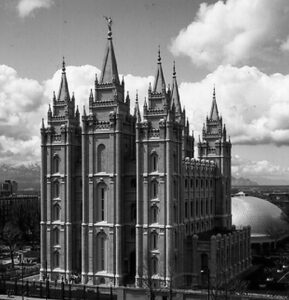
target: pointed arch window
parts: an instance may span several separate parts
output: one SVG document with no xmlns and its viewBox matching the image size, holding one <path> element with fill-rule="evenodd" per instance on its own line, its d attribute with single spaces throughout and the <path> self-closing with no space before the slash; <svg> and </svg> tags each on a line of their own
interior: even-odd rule
<svg viewBox="0 0 289 300">
<path fill-rule="evenodd" d="M 158 196 L 158 183 L 155 179 L 153 182 L 152 180 L 152 198 L 157 198 Z"/>
<path fill-rule="evenodd" d="M 104 233 L 100 233 L 97 237 L 97 269 L 98 271 L 102 271 L 106 270 L 106 262 L 107 242 L 107 238 L 105 234 Z"/>
<path fill-rule="evenodd" d="M 155 232 L 154 231 L 151 235 L 151 249 L 154 250 L 158 249 L 158 234 Z"/>
<path fill-rule="evenodd" d="M 152 260 L 152 275 L 154 275 L 158 274 L 158 261 L 157 257 L 153 257 Z"/>
<path fill-rule="evenodd" d="M 151 208 L 151 222 L 153 223 L 157 223 L 158 221 L 158 207 L 155 205 L 154 204 Z"/>
<path fill-rule="evenodd" d="M 55 228 L 53 231 L 53 244 L 55 245 L 59 245 L 59 239 L 60 233 L 58 228 Z"/>
<path fill-rule="evenodd" d="M 55 198 L 59 198 L 60 190 L 59 183 L 60 182 L 56 180 L 55 182 L 54 180 L 53 187 L 53 197 Z"/>
<path fill-rule="evenodd" d="M 55 268 L 59 268 L 60 266 L 60 256 L 58 251 L 55 251 L 53 254 L 53 267 Z"/>
<path fill-rule="evenodd" d="M 153 172 L 158 170 L 158 155 L 155 153 L 154 152 L 151 156 L 151 171 Z"/>
<path fill-rule="evenodd" d="M 97 215 L 96 217 L 97 221 L 105 221 L 107 218 L 107 186 L 103 183 L 102 183 L 98 185 L 97 190 L 97 203 L 96 208 L 97 206 L 97 212 L 96 210 Z"/>
<path fill-rule="evenodd" d="M 53 220 L 60 220 L 60 206 L 57 204 L 56 203 L 53 207 Z"/>
<path fill-rule="evenodd" d="M 53 165 L 52 170 L 53 168 L 53 173 L 59 173 L 59 167 L 60 159 L 58 155 L 54 155 L 53 160 Z"/>
<path fill-rule="evenodd" d="M 102 144 L 100 144 L 97 149 L 97 171 L 100 172 L 104 172 L 105 170 L 105 146 Z"/>
</svg>

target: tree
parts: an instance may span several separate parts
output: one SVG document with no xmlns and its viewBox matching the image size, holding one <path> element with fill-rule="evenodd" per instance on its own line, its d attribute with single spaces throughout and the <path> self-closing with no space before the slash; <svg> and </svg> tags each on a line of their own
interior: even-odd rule
<svg viewBox="0 0 289 300">
<path fill-rule="evenodd" d="M 22 235 L 21 231 L 17 225 L 16 225 L 12 222 L 6 222 L 6 224 L 4 226 L 1 238 L 2 242 L 9 248 L 10 256 L 12 264 L 12 268 L 14 268 L 14 256 L 15 252 L 20 244 L 22 243 Z"/>
</svg>

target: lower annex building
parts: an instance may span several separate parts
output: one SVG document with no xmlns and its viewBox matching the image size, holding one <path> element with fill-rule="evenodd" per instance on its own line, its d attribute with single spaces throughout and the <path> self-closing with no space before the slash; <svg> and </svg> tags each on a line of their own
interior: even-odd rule
<svg viewBox="0 0 289 300">
<path fill-rule="evenodd" d="M 53 280 L 70 277 L 75 272 L 81 274 L 82 284 L 112 284 L 116 286 L 131 283 L 141 287 L 151 283 L 155 286 L 184 286 L 191 287 L 207 284 L 207 272 L 212 285 L 219 285 L 233 279 L 251 265 L 250 241 L 250 228 L 237 230 L 232 226 L 231 205 L 231 143 L 227 136 L 225 126 L 219 114 L 214 90 L 211 110 L 203 129 L 202 138 L 198 143 L 198 159 L 194 158 L 194 138 L 191 133 L 185 111 L 181 106 L 174 65 L 171 88 L 166 85 L 159 51 L 154 85 L 148 87 L 148 96 L 141 115 L 137 95 L 133 116 L 130 112 L 130 96 L 125 94 L 125 80 L 120 81 L 113 45 L 110 25 L 101 76 L 96 78 L 88 100 L 89 112 L 84 111 L 81 119 L 74 95 L 70 96 L 64 61 L 58 95 L 53 94 L 52 105 L 48 110 L 46 127 L 43 119 L 41 131 L 41 152 L 42 158 L 41 181 L 41 278 L 46 274 Z"/>
</svg>

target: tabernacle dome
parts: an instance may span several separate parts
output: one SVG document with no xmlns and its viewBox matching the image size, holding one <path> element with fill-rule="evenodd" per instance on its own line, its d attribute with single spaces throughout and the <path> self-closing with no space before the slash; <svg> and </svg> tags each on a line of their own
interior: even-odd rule
<svg viewBox="0 0 289 300">
<path fill-rule="evenodd" d="M 270 238 L 276 240 L 284 238 L 289 232 L 289 226 L 284 217 L 284 215 L 281 209 L 275 205 L 266 200 L 251 196 L 238 196 L 236 197 L 232 197 L 232 223 L 237 227 L 247 226 L 251 226 L 251 241 L 254 242 L 254 239 L 265 238 Z"/>
</svg>

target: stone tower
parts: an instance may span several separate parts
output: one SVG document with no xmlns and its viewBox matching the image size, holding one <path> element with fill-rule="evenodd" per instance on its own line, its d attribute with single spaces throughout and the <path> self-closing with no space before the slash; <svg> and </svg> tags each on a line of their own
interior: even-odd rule
<svg viewBox="0 0 289 300">
<path fill-rule="evenodd" d="M 136 127 L 136 170 L 137 192 L 136 198 L 137 206 L 136 245 L 136 286 L 157 285 L 169 285 L 175 269 L 174 260 L 175 247 L 174 236 L 180 224 L 179 215 L 182 208 L 181 199 L 181 175 L 183 146 L 182 146 L 183 132 L 188 132 L 184 129 L 184 114 L 181 109 L 176 78 L 175 67 L 173 73 L 173 90 L 166 89 L 159 50 L 158 56 L 157 69 L 153 88 L 149 85 L 148 94 L 148 103 L 145 99 L 143 110 L 143 121 L 141 119 L 137 102 L 136 109 L 137 122 Z"/>
<path fill-rule="evenodd" d="M 218 171 L 218 178 L 216 182 L 216 193 L 215 216 L 215 227 L 224 228 L 231 228 L 232 223 L 231 206 L 231 142 L 227 138 L 225 125 L 223 125 L 222 118 L 219 114 L 217 104 L 215 92 L 215 88 L 214 87 L 212 103 L 210 114 L 207 118 L 202 131 L 202 140 L 198 144 L 199 159 L 205 159 L 212 160 L 216 163 Z"/>
<path fill-rule="evenodd" d="M 70 97 L 66 75 L 65 64 L 63 60 L 62 75 L 58 96 L 53 95 L 53 109 L 49 108 L 47 117 L 48 119 L 48 125 L 46 129 L 43 122 L 41 130 L 41 153 L 42 157 L 41 176 L 41 275 L 57 273 L 65 278 L 70 276 L 71 272 L 77 270 L 81 271 L 80 258 L 81 247 L 80 242 L 80 226 L 79 219 L 81 215 L 81 149 L 80 140 L 81 130 L 79 124 L 79 114 L 78 107 L 75 112 L 75 100 L 74 95 Z"/>
<path fill-rule="evenodd" d="M 129 267 L 126 252 L 131 250 L 129 246 L 124 249 L 124 245 L 128 244 L 132 241 L 127 241 L 124 233 L 126 222 L 124 211 L 131 196 L 125 196 L 131 189 L 125 189 L 125 182 L 135 179 L 135 172 L 129 175 L 131 163 L 125 164 L 125 160 L 132 162 L 134 149 L 133 144 L 135 137 L 135 120 L 130 114 L 130 98 L 124 96 L 124 81 L 120 82 L 112 39 L 111 27 L 109 27 L 105 56 L 100 80 L 96 77 L 95 81 L 94 94 L 92 90 L 89 99 L 89 115 L 84 111 L 82 119 L 82 203 L 83 207 L 82 218 L 82 282 L 91 284 L 108 283 L 119 285 L 122 281 L 124 269 Z M 124 257 L 127 259 L 125 264 Z"/>
</svg>

